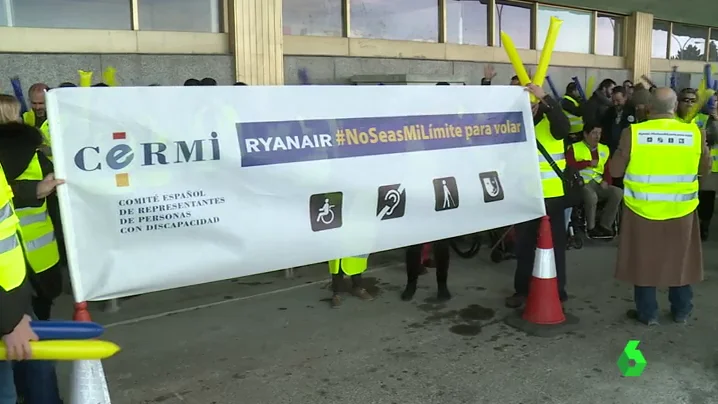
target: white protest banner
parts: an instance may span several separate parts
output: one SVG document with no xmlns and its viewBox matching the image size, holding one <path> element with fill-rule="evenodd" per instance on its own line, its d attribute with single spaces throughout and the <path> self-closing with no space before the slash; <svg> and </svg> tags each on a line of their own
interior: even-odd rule
<svg viewBox="0 0 718 404">
<path fill-rule="evenodd" d="M 49 91 L 47 100 L 57 177 L 68 182 L 58 190 L 76 300 L 100 300 L 226 279 L 390 249 L 495 228 L 540 217 L 544 212 L 532 116 L 527 94 L 521 87 L 423 86 L 288 86 L 284 87 L 214 87 L 66 88 Z"/>
</svg>

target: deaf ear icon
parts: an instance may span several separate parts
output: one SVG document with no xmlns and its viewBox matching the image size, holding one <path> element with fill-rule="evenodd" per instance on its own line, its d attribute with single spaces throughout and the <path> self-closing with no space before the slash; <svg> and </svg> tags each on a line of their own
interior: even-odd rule
<svg viewBox="0 0 718 404">
<path fill-rule="evenodd" d="M 386 216 L 389 216 L 393 214 L 393 212 L 399 204 L 401 200 L 401 196 L 399 192 L 393 189 L 386 193 L 385 199 L 386 201 L 390 201 L 392 203 L 389 209 L 386 213 Z"/>
</svg>

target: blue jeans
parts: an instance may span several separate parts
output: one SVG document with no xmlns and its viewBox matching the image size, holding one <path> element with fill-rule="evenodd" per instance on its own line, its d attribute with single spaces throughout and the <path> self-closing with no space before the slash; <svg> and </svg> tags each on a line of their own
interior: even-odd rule
<svg viewBox="0 0 718 404">
<path fill-rule="evenodd" d="M 658 319 L 658 306 L 655 287 L 634 286 L 634 299 L 639 321 L 646 322 Z M 676 287 L 669 287 L 669 299 L 671 306 L 671 312 L 675 318 L 687 317 L 693 309 L 692 299 L 693 295 L 691 285 Z"/>
<path fill-rule="evenodd" d="M 0 361 L 0 404 L 17 404 L 17 391 L 24 399 L 24 403 L 29 404 L 63 404 L 59 394 L 57 378 L 55 371 L 54 363 L 50 361 L 38 361 L 33 360 L 18 362 Z M 26 382 L 31 380 L 31 385 Z"/>
<path fill-rule="evenodd" d="M 16 404 L 17 402 L 16 388 L 14 382 L 13 367 L 13 363 L 8 361 L 0 361 L 0 404 Z"/>
</svg>

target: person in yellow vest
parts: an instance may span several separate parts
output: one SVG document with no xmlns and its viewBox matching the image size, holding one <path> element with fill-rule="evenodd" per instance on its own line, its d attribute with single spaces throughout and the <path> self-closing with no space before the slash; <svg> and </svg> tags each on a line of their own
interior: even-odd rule
<svg viewBox="0 0 718 404">
<path fill-rule="evenodd" d="M 563 182 L 558 173 L 554 171 L 550 163 L 538 149 L 537 144 L 537 151 L 544 199 L 551 226 L 560 299 L 564 302 L 569 298 L 565 290 L 566 282 L 566 261 L 565 257 L 567 228 L 564 216 L 565 204 Z M 570 123 L 559 104 L 544 92 L 542 88 L 530 83 L 526 88 L 538 101 L 532 105 L 533 118 L 537 140 L 562 172 L 566 167 L 564 141 L 570 132 Z M 506 299 L 505 305 L 512 308 L 521 307 L 525 302 L 529 289 L 529 285 L 532 274 L 540 219 L 529 221 L 515 225 L 516 239 L 515 249 L 517 262 L 514 278 L 515 293 Z"/>
<path fill-rule="evenodd" d="M 570 146 L 566 153 L 567 164 L 579 171 L 584 181 L 583 197 L 587 236 L 591 238 L 610 238 L 614 236 L 613 224 L 616 218 L 622 198 L 622 190 L 612 185 L 612 177 L 606 166 L 609 156 L 609 147 L 600 143 L 601 135 L 601 128 L 589 124 L 584 127 L 583 140 Z M 596 225 L 597 206 L 599 202 L 605 203 L 600 222 Z"/>
<path fill-rule="evenodd" d="M 704 242 L 709 236 L 710 225 L 713 215 L 715 207 L 716 191 L 718 191 L 718 175 L 714 174 L 718 171 L 718 145 L 716 144 L 718 139 L 718 96 L 713 96 L 711 101 L 707 103 L 704 111 L 696 116 L 695 123 L 705 131 L 707 142 L 710 149 L 712 164 L 711 172 L 701 177 L 699 183 L 700 184 L 698 214 L 700 223 L 701 238 Z"/>
<path fill-rule="evenodd" d="M 22 117 L 25 124 L 36 128 L 43 134 L 43 141 L 41 149 L 48 157 L 52 158 L 49 124 L 47 117 L 45 101 L 46 93 L 50 89 L 45 83 L 35 83 L 28 89 L 28 98 L 29 96 L 31 110 L 24 113 Z"/>
<path fill-rule="evenodd" d="M 649 120 L 632 125 L 623 132 L 616 152 L 608 163 L 614 176 L 624 174 L 624 208 L 615 274 L 617 279 L 634 285 L 635 310 L 629 310 L 627 316 L 648 325 L 657 325 L 659 316 L 656 287 L 668 287 L 673 321 L 685 323 L 693 310 L 691 285 L 703 279 L 702 249 L 696 212 L 698 204 L 698 176 L 709 172 L 711 164 L 709 150 L 704 136 L 695 124 L 681 122 L 674 117 L 678 103 L 676 94 L 669 88 L 657 88 L 651 96 Z"/>
<path fill-rule="evenodd" d="M 31 279 L 36 295 L 33 300 L 33 306 L 38 319 L 49 320 L 52 303 L 62 292 L 62 272 L 59 266 L 60 254 L 52 216 L 48 211 L 48 202 L 56 203 L 56 199 L 37 197 L 35 190 L 39 182 L 46 178 L 50 179 L 54 177 L 52 163 L 37 149 L 42 143 L 42 134 L 36 129 L 19 121 L 15 117 L 14 121 L 4 121 L 0 118 L 0 163 L 3 167 L 7 180 L 13 188 L 15 195 L 13 200 L 16 213 L 20 220 L 20 230 L 29 266 L 32 270 Z M 19 109 L 19 102 L 13 96 L 0 96 L 0 108 Z"/>
<path fill-rule="evenodd" d="M 345 288 L 344 274 L 351 278 L 351 294 L 363 300 L 368 301 L 375 299 L 362 285 L 362 273 L 368 268 L 368 260 L 369 254 L 364 255 L 348 257 L 328 261 L 330 275 L 332 278 L 332 292 L 331 305 L 334 309 L 340 307 L 342 302 L 340 294 Z"/>
<path fill-rule="evenodd" d="M 583 138 L 583 105 L 585 101 L 582 99 L 575 83 L 572 81 L 566 86 L 566 93 L 561 101 L 561 106 L 565 114 L 569 120 L 570 126 L 569 142 L 573 143 L 581 141 Z"/>
<path fill-rule="evenodd" d="M 0 241 L 0 298 L 0 335 L 11 360 L 23 360 L 32 358 L 32 352 L 29 342 L 39 340 L 30 325 L 32 312 L 31 303 L 31 296 L 32 290 L 29 282 L 26 277 L 26 264 L 19 236 L 19 220 L 15 214 L 12 205 L 13 195 L 0 166 Z M 14 376 L 13 361 L 0 361 L 0 404 L 13 404 L 17 403 L 17 397 Z"/>
</svg>

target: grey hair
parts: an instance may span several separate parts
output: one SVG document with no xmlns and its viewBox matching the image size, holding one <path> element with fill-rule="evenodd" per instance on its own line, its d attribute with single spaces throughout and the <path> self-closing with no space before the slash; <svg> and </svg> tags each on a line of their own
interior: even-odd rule
<svg viewBox="0 0 718 404">
<path fill-rule="evenodd" d="M 672 89 L 664 87 L 665 88 L 659 88 L 651 94 L 650 107 L 652 114 L 673 114 L 676 110 L 678 102 L 676 93 Z"/>
</svg>

